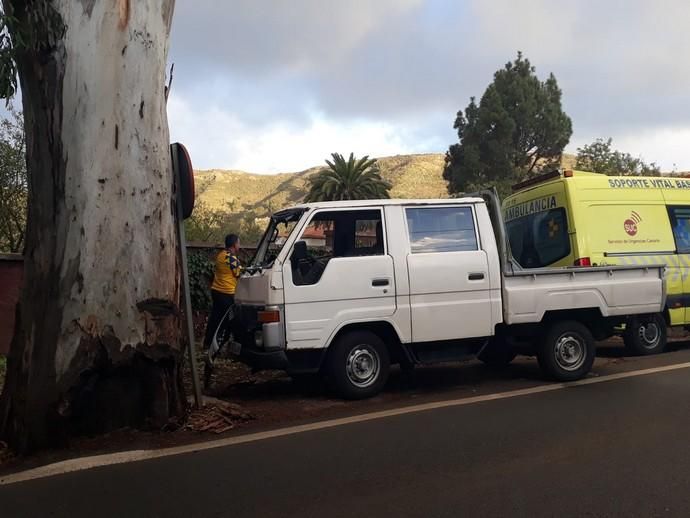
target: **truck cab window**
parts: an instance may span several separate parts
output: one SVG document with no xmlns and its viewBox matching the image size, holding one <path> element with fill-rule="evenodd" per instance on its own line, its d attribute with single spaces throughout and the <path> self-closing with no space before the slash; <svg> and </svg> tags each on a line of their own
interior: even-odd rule
<svg viewBox="0 0 690 518">
<path fill-rule="evenodd" d="M 318 283 L 324 273 L 329 262 L 335 259 L 362 256 L 381 255 L 385 254 L 385 243 L 381 210 L 367 210 L 337 211 L 325 211 L 315 214 L 298 239 L 305 244 L 296 246 L 291 259 L 293 281 L 295 285 L 312 285 Z"/>
<path fill-rule="evenodd" d="M 478 246 L 472 210 L 470 207 L 431 207 L 429 208 L 407 208 L 406 212 L 411 249 L 411 253 L 424 253 L 470 251 L 478 250 Z"/>
</svg>

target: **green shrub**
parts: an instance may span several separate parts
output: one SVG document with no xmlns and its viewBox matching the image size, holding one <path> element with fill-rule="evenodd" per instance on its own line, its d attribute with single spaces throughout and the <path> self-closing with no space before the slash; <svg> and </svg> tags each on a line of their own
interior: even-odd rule
<svg viewBox="0 0 690 518">
<path fill-rule="evenodd" d="M 209 311 L 211 307 L 210 285 L 212 281 L 214 272 L 214 265 L 211 257 L 218 251 L 211 249 L 210 253 L 205 251 L 199 250 L 189 251 L 188 256 L 188 261 L 190 292 L 192 307 L 194 311 Z"/>
<path fill-rule="evenodd" d="M 215 266 L 214 262 L 216 256 L 221 249 L 210 248 L 206 249 L 188 249 L 188 261 L 190 293 L 193 312 L 206 312 L 210 310 L 212 304 L 210 290 L 210 286 L 213 279 Z M 254 249 L 250 248 L 241 248 L 238 254 L 238 258 L 243 266 L 246 266 L 251 260 L 254 254 Z"/>
</svg>

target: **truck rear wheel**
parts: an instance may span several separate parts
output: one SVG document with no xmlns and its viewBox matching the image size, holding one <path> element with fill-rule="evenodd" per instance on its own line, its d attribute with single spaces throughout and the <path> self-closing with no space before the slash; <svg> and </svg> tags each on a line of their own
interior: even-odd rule
<svg viewBox="0 0 690 518">
<path fill-rule="evenodd" d="M 634 355 L 648 355 L 657 354 L 663 352 L 666 346 L 667 340 L 667 333 L 666 324 L 663 318 L 660 314 L 652 314 L 643 316 L 633 317 L 627 322 L 625 331 L 623 335 L 624 343 L 627 350 Z"/>
<path fill-rule="evenodd" d="M 388 351 L 385 345 L 377 335 L 368 331 L 352 331 L 343 335 L 332 345 L 328 355 L 327 371 L 330 384 L 339 396 L 349 399 L 361 399 L 373 396 L 380 392 L 388 379 L 390 362 Z"/>
<path fill-rule="evenodd" d="M 591 333 L 583 324 L 575 321 L 561 321 L 552 325 L 544 335 L 537 354 L 540 367 L 548 376 L 559 381 L 572 381 L 583 378 L 590 370 L 594 361 L 596 353 L 595 343 Z"/>
</svg>

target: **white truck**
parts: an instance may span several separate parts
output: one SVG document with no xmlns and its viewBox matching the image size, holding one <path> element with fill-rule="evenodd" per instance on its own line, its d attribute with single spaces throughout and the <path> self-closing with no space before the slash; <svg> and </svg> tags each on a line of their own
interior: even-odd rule
<svg viewBox="0 0 690 518">
<path fill-rule="evenodd" d="M 664 266 L 629 267 L 625 266 L 554 268 L 523 270 L 512 261 L 497 199 L 491 192 L 471 197 L 439 200 L 380 200 L 309 203 L 275 213 L 238 287 L 236 301 L 244 332 L 232 352 L 242 361 L 256 368 L 284 369 L 293 376 L 323 374 L 341 397 L 362 398 L 374 395 L 385 385 L 391 363 L 408 369 L 415 365 L 458 360 L 474 355 L 490 364 L 507 364 L 519 353 L 537 355 L 541 369 L 551 378 L 562 381 L 578 380 L 589 372 L 595 357 L 595 339 L 603 339 L 632 318 L 651 318 L 665 309 Z"/>
</svg>

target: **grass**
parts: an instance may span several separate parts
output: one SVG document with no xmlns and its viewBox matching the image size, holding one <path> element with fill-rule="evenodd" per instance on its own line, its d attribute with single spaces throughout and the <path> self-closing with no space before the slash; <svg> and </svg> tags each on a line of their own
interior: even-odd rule
<svg viewBox="0 0 690 518">
<path fill-rule="evenodd" d="M 195 172 L 197 185 L 206 185 L 205 190 L 199 194 L 199 198 L 215 209 L 227 209 L 233 212 L 247 210 L 255 211 L 260 216 L 284 207 L 300 203 L 307 192 L 307 178 L 323 169 L 323 164 L 300 172 L 263 175 L 234 170 L 207 170 Z M 383 177 L 393 184 L 390 197 L 407 199 L 414 198 L 444 198 L 448 196 L 446 182 L 442 177 L 444 162 L 444 154 L 423 154 L 401 155 L 379 158 L 378 163 Z M 571 168 L 574 164 L 574 155 L 563 155 L 563 168 Z"/>
</svg>

